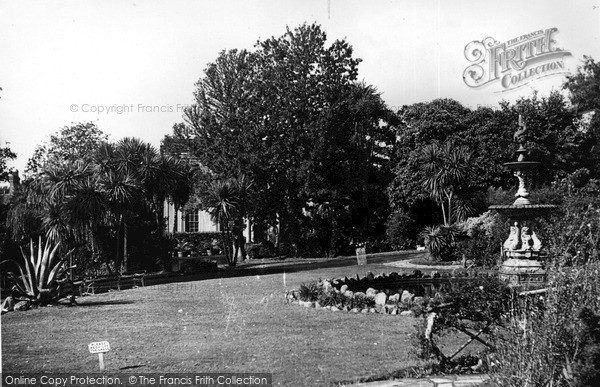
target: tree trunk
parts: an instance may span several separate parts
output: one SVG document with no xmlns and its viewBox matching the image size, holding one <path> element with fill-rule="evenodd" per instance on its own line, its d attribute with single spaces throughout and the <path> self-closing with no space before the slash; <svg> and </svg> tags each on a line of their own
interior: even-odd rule
<svg viewBox="0 0 600 387">
<path fill-rule="evenodd" d="M 329 250 L 329 256 L 332 257 L 339 255 L 340 251 L 339 252 L 340 238 L 340 232 L 337 217 L 335 213 L 331 222 L 331 236 Z"/>
<path fill-rule="evenodd" d="M 177 233 L 178 229 L 178 216 L 179 206 L 175 205 L 174 206 L 174 219 L 173 230 L 173 234 Z"/>
<path fill-rule="evenodd" d="M 444 201 L 445 200 L 440 200 L 441 210 L 442 208 L 443 221 L 445 226 L 448 226 L 448 223 L 446 213 L 445 205 Z M 441 197 L 439 198 L 441 199 Z"/>
<path fill-rule="evenodd" d="M 277 245 L 278 247 L 281 242 L 290 244 L 297 244 L 301 233 L 298 221 L 302 215 L 302 205 L 297 200 L 293 200 L 290 198 L 286 198 L 286 205 L 283 211 L 279 213 L 279 229 Z"/>
<path fill-rule="evenodd" d="M 115 270 L 118 270 L 119 273 L 122 273 L 122 259 L 121 255 L 122 251 L 121 248 L 122 240 L 123 220 L 123 216 L 122 213 L 119 217 L 119 219 L 117 227 L 117 242 L 116 251 Z"/>
<path fill-rule="evenodd" d="M 448 193 L 446 193 L 447 198 L 448 202 L 448 224 L 445 225 L 447 226 L 451 224 L 452 224 L 452 204 L 453 192 L 451 191 Z"/>
<path fill-rule="evenodd" d="M 232 251 L 232 242 L 231 233 L 227 226 L 223 226 L 225 227 L 222 227 L 224 240 L 224 251 L 226 258 L 227 261 L 230 266 L 236 266 L 237 261 L 236 257 L 233 256 Z"/>
<path fill-rule="evenodd" d="M 128 265 L 129 261 L 128 252 L 127 233 L 128 235 L 127 228 L 127 224 L 128 223 L 124 222 L 123 227 L 123 260 L 124 272 L 128 272 Z"/>
</svg>

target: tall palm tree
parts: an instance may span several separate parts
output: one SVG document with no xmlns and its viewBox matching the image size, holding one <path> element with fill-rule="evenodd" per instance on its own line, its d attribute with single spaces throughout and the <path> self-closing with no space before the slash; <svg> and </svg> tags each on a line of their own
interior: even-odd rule
<svg viewBox="0 0 600 387">
<path fill-rule="evenodd" d="M 140 200 L 150 211 L 154 216 L 154 225 L 157 235 L 161 235 L 164 231 L 163 203 L 168 196 L 173 196 L 175 189 L 179 189 L 177 197 L 178 203 L 187 201 L 189 194 L 189 186 L 186 193 L 185 186 L 188 182 L 189 168 L 183 163 L 170 156 L 161 155 L 153 146 L 139 139 L 126 137 L 117 142 L 114 147 L 106 147 L 101 150 L 101 155 L 110 158 L 110 161 L 103 160 L 98 164 L 104 177 L 106 190 L 109 194 L 109 201 L 118 215 L 119 229 L 123 244 L 123 261 L 126 271 L 128 258 L 127 237 L 128 226 L 126 209 L 136 200 Z M 121 238 L 118 238 L 119 247 Z"/>
<path fill-rule="evenodd" d="M 441 207 L 445 227 L 448 226 L 454 222 L 460 220 L 467 214 L 469 210 L 467 202 L 456 196 L 463 185 L 468 181 L 471 171 L 471 154 L 468 148 L 461 146 L 456 146 L 450 142 L 442 144 L 435 142 L 424 147 L 421 151 L 419 158 L 419 168 L 424 174 L 423 186 L 428 190 L 431 196 Z M 458 206 L 453 209 L 453 204 Z"/>
<path fill-rule="evenodd" d="M 56 243 L 61 242 L 67 247 L 66 239 L 83 241 L 88 234 L 87 229 L 90 217 L 95 215 L 86 212 L 95 210 L 95 207 L 87 207 L 86 205 L 72 206 L 81 199 L 77 196 L 82 193 L 81 188 L 82 184 L 92 176 L 92 170 L 87 162 L 80 161 L 73 163 L 66 162 L 58 164 L 52 163 L 45 166 L 41 174 L 41 183 L 46 194 L 45 201 L 45 209 L 42 219 L 42 223 L 46 233 L 46 237 Z"/>
<path fill-rule="evenodd" d="M 128 260 L 127 237 L 127 210 L 134 200 L 139 195 L 140 189 L 139 181 L 129 174 L 116 171 L 110 171 L 99 176 L 99 182 L 101 189 L 105 194 L 107 199 L 107 204 L 114 216 L 117 224 L 117 250 L 116 263 L 121 273 L 127 270 Z M 123 247 L 121 256 L 121 243 Z"/>
<path fill-rule="evenodd" d="M 81 180 L 73 189 L 73 195 L 66 205 L 66 209 L 69 215 L 69 218 L 75 229 L 80 230 L 77 236 L 88 243 L 90 249 L 95 256 L 99 251 L 98 241 L 97 237 L 100 227 L 107 223 L 109 209 L 106 195 L 100 187 L 97 175 L 91 175 Z M 109 266 L 107 261 L 107 268 Z"/>
<path fill-rule="evenodd" d="M 43 196 L 41 186 L 36 180 L 29 180 L 22 183 L 11 200 L 6 222 L 9 229 L 14 240 L 20 243 L 24 243 L 33 235 L 40 235 L 42 232 L 41 228 L 40 215 L 42 212 L 42 198 Z"/>
<path fill-rule="evenodd" d="M 92 171 L 88 163 L 82 161 L 78 161 L 74 163 L 66 162 L 58 164 L 54 163 L 47 165 L 42 172 L 42 181 L 47 191 L 49 200 L 56 203 L 61 202 L 72 195 L 75 188 L 81 181 L 91 175 Z"/>
<path fill-rule="evenodd" d="M 72 163 L 58 161 L 46 164 L 36 177 L 25 184 L 24 189 L 11 214 L 11 220 L 17 231 L 28 229 L 29 236 L 44 234 L 49 243 L 55 243 L 60 246 L 60 255 L 69 254 L 75 249 L 88 246 L 93 253 L 97 251 L 96 229 L 103 222 L 105 213 L 103 193 L 98 190 L 93 178 L 92 170 L 87 163 L 79 161 Z M 36 230 L 30 226 L 34 223 L 38 224 Z"/>
<path fill-rule="evenodd" d="M 209 208 L 209 213 L 213 222 L 218 224 L 223 235 L 224 243 L 224 251 L 229 265 L 235 266 L 237 262 L 237 257 L 233 256 L 232 251 L 232 222 L 235 218 L 236 213 L 239 207 L 239 194 L 236 185 L 232 179 L 216 180 L 209 185 L 207 194 L 208 194 L 207 200 Z"/>
<path fill-rule="evenodd" d="M 244 222 L 244 217 L 248 217 L 251 211 L 252 198 L 254 186 L 253 180 L 244 174 L 240 174 L 231 180 L 237 192 L 238 200 L 235 216 L 233 231 L 234 243 L 235 247 L 234 256 L 237 258 L 239 250 L 243 259 L 246 257 L 245 240 L 243 233 L 245 227 Z"/>
</svg>

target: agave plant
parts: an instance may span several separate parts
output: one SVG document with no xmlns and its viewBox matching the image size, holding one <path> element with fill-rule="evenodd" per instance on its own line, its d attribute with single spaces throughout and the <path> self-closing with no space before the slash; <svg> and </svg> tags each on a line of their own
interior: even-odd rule
<svg viewBox="0 0 600 387">
<path fill-rule="evenodd" d="M 60 241 L 54 245 L 48 240 L 43 245 L 41 236 L 36 250 L 32 239 L 30 242 L 29 254 L 28 255 L 22 247 L 23 262 L 21 263 L 11 259 L 0 262 L 0 266 L 9 263 L 18 268 L 18 273 L 9 272 L 9 275 L 14 279 L 15 285 L 21 295 L 35 302 L 45 304 L 57 300 L 59 296 L 58 287 L 58 280 L 63 273 L 65 262 L 57 257 L 56 253 L 60 244 Z"/>
</svg>

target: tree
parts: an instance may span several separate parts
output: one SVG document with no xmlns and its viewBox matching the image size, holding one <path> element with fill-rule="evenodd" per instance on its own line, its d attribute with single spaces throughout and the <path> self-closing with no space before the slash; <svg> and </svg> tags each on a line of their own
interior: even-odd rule
<svg viewBox="0 0 600 387">
<path fill-rule="evenodd" d="M 108 136 L 101 131 L 92 121 L 87 123 L 80 123 L 70 126 L 66 126 L 51 136 L 47 143 L 39 145 L 34 152 L 34 154 L 28 161 L 24 172 L 29 176 L 34 176 L 40 173 L 45 166 L 52 164 L 60 164 L 64 162 L 74 162 L 80 160 L 87 161 L 91 160 L 96 150 L 101 144 L 108 141 Z"/>
<path fill-rule="evenodd" d="M 463 146 L 457 146 L 450 142 L 440 144 L 435 142 L 424 147 L 421 151 L 419 159 L 419 166 L 425 177 L 422 183 L 436 202 L 440 205 L 445 226 L 449 226 L 456 221 L 464 220 L 471 210 L 468 202 L 465 197 L 458 196 L 462 192 L 466 191 L 465 187 L 469 180 L 471 173 L 470 169 L 471 155 L 469 149 Z"/>
<path fill-rule="evenodd" d="M 254 182 L 249 178 L 246 175 L 240 174 L 232 180 L 237 196 L 237 205 L 235 209 L 235 218 L 233 222 L 233 234 L 235 251 L 234 251 L 233 256 L 237 259 L 239 251 L 242 258 L 246 259 L 246 252 L 245 245 L 246 241 L 242 231 L 245 229 L 245 218 L 249 217 L 252 212 L 251 208 L 253 207 L 252 198 L 253 196 Z"/>
<path fill-rule="evenodd" d="M 476 125 L 470 117 L 472 111 L 453 99 L 437 99 L 432 101 L 403 107 L 397 112 L 398 120 L 395 124 L 396 136 L 392 158 L 394 176 L 387 190 L 391 211 L 387 227 L 395 229 L 395 233 L 388 233 L 390 243 L 396 244 L 406 239 L 412 239 L 414 244 L 418 236 L 414 231 L 432 224 L 448 223 L 446 199 L 439 196 L 440 191 L 432 192 L 425 183 L 432 175 L 427 173 L 423 166 L 425 149 L 440 149 L 439 144 L 449 141 L 458 146 L 467 146 L 471 148 L 476 142 L 472 140 L 473 137 L 486 137 L 492 127 L 488 126 L 479 131 L 475 130 Z M 469 185 L 475 190 L 482 186 L 487 188 L 488 184 L 481 181 L 485 175 L 474 175 Z M 482 149 L 472 164 L 476 166 L 481 162 L 485 166 L 489 161 L 485 160 L 486 149 Z M 411 224 L 411 229 L 400 230 L 390 223 L 396 220 Z M 463 143 L 463 135 L 471 130 L 471 140 L 468 144 Z M 441 204 L 444 211 L 440 213 L 438 209 Z"/>
<path fill-rule="evenodd" d="M 327 46 L 327 36 L 319 26 L 304 24 L 277 38 L 273 37 L 257 43 L 255 51 L 233 50 L 221 53 L 214 63 L 209 64 L 203 78 L 196 83 L 195 104 L 185 111 L 185 122 L 194 132 L 189 137 L 181 127 L 176 127 L 172 136 L 165 139 L 165 144 L 175 148 L 193 138 L 187 151 L 198 157 L 201 163 L 221 179 L 243 173 L 254 181 L 252 215 L 256 222 L 280 226 L 280 242 L 299 243 L 304 222 L 303 210 L 310 199 L 323 189 L 340 193 L 352 190 L 359 203 L 350 215 L 359 218 L 361 232 L 370 224 L 370 212 L 364 209 L 370 204 L 369 191 L 376 191 L 369 185 L 386 175 L 379 173 L 385 164 L 383 140 L 386 127 L 379 124 L 388 112 L 377 91 L 372 87 L 356 83 L 358 59 L 352 57 L 352 48 L 347 42 L 338 40 Z M 338 227 L 340 217 L 347 217 L 350 211 L 343 211 L 330 218 L 329 227 Z"/>
<path fill-rule="evenodd" d="M 233 222 L 236 217 L 236 213 L 239 208 L 239 194 L 235 182 L 230 178 L 225 180 L 216 180 L 211 183 L 207 193 L 209 206 L 209 212 L 213 221 L 218 224 L 223 235 L 224 247 L 224 251 L 227 261 L 231 266 L 235 266 L 237 257 L 233 255 L 232 248 L 232 236 Z"/>
<path fill-rule="evenodd" d="M 189 169 L 186 164 L 168 155 L 161 154 L 151 145 L 136 138 L 125 138 L 120 140 L 113 146 L 102 146 L 97 157 L 98 171 L 102 188 L 107 195 L 109 205 L 116 217 L 119 225 L 118 230 L 117 247 L 122 245 L 122 255 L 117 253 L 118 266 L 127 271 L 129 267 L 128 244 L 128 227 L 132 218 L 139 217 L 141 211 L 146 211 L 153 216 L 154 225 L 153 229 L 156 235 L 162 236 L 165 229 L 164 218 L 162 214 L 164 201 L 168 197 L 174 197 L 181 203 L 189 191 L 188 183 Z"/>
<path fill-rule="evenodd" d="M 78 249 L 78 259 L 86 266 L 86 260 L 97 261 L 99 257 L 104 256 L 107 269 L 111 271 L 112 262 L 121 273 L 131 267 L 129 254 L 133 247 L 139 256 L 149 257 L 144 251 L 149 251 L 160 256 L 164 268 L 165 260 L 159 253 L 164 231 L 163 204 L 165 198 L 175 194 L 181 202 L 187 188 L 189 170 L 186 165 L 170 156 L 161 154 L 152 146 L 138 139 L 124 138 L 115 144 L 99 141 L 103 137 L 92 124 L 67 127 L 51 139 L 51 146 L 42 152 L 38 150 L 37 154 L 45 157 L 31 159 L 43 162 L 32 176 L 25 182 L 22 194 L 16 197 L 10 212 L 10 224 L 15 236 L 26 240 L 32 235 L 44 233 L 48 238 L 61 242 L 61 249 Z M 87 132 L 91 139 L 84 138 Z M 132 232 L 134 237 L 131 242 L 130 237 Z M 111 243 L 115 248 L 108 248 Z"/>
<path fill-rule="evenodd" d="M 10 229 L 8 224 L 7 224 L 9 208 L 9 203 L 2 198 L 0 201 L 0 259 L 10 253 L 16 253 L 14 244 L 11 240 Z M 8 181 L 11 170 L 8 166 L 9 161 L 15 159 L 17 155 L 9 147 L 0 148 L 0 182 Z M 6 195 L 6 192 L 2 193 Z M 16 194 L 17 192 L 12 193 Z"/>
<path fill-rule="evenodd" d="M 584 56 L 583 65 L 578 67 L 577 73 L 568 76 L 562 88 L 568 90 L 570 103 L 575 107 L 577 115 L 578 130 L 586 135 L 586 144 L 589 150 L 586 152 L 588 163 L 585 167 L 590 173 L 589 178 L 600 178 L 600 171 L 598 167 L 600 164 L 600 64 L 590 57 Z"/>
<path fill-rule="evenodd" d="M 348 141 L 354 130 L 354 126 L 348 125 L 343 114 L 348 112 L 346 101 L 357 77 L 360 60 L 352 57 L 352 47 L 345 41 L 336 40 L 330 46 L 326 46 L 327 36 L 318 25 L 305 25 L 289 30 L 281 37 L 268 39 L 258 44 L 257 57 L 259 70 L 257 88 L 259 98 L 258 117 L 264 117 L 260 127 L 263 146 L 262 152 L 268 163 L 262 168 L 269 178 L 268 184 L 277 194 L 279 200 L 273 203 L 280 220 L 280 240 L 289 243 L 298 243 L 301 230 L 302 211 L 310 195 L 318 191 L 315 187 L 323 188 L 344 179 L 346 175 L 342 171 L 346 158 Z"/>
<path fill-rule="evenodd" d="M 14 160 L 17 156 L 9 147 L 0 148 L 0 181 L 8 181 L 8 176 L 10 171 L 7 164 L 10 160 Z"/>
<path fill-rule="evenodd" d="M 562 88 L 568 90 L 571 103 L 581 112 L 592 110 L 596 110 L 600 108 L 600 63 L 595 62 L 594 59 L 588 56 L 584 56 L 583 61 L 583 65 L 578 66 L 576 73 L 567 76 Z"/>
<path fill-rule="evenodd" d="M 213 221 L 219 225 L 219 229 L 223 233 L 224 249 L 228 262 L 231 266 L 235 266 L 237 263 L 238 252 L 241 251 L 242 258 L 246 257 L 245 246 L 245 239 L 243 235 L 243 231 L 245 227 L 245 219 L 249 217 L 253 205 L 251 200 L 254 184 L 252 180 L 243 174 L 237 176 L 224 179 L 216 179 L 211 181 L 208 185 L 205 191 L 201 193 L 204 209 L 209 212 Z"/>
<path fill-rule="evenodd" d="M 392 208 L 407 206 L 411 206 L 417 202 L 426 200 L 429 195 L 421 183 L 423 179 L 419 167 L 419 157 L 420 149 L 436 141 L 442 142 L 453 139 L 460 133 L 464 132 L 465 126 L 464 118 L 470 114 L 470 110 L 456 101 L 449 99 L 439 99 L 424 103 L 418 103 L 408 106 L 403 106 L 398 113 L 400 123 L 396 128 L 395 159 L 396 163 L 394 170 L 395 177 L 388 191 L 390 195 L 390 204 Z"/>
<path fill-rule="evenodd" d="M 540 160 L 542 164 L 531 177 L 535 185 L 549 184 L 554 178 L 580 170 L 588 170 L 592 177 L 598 169 L 592 158 L 590 135 L 576 127 L 576 116 L 559 92 L 552 92 L 546 97 L 540 97 L 535 93 L 529 97 L 520 99 L 514 103 L 502 102 L 498 109 L 483 107 L 471 110 L 452 100 L 442 99 L 403 107 L 398 113 L 400 123 L 397 127 L 397 140 L 395 146 L 395 176 L 388 189 L 390 205 L 394 214 L 407 214 L 419 228 L 429 223 L 452 222 L 443 215 L 436 220 L 430 214 L 434 204 L 429 197 L 429 192 L 422 183 L 427 177 L 420 167 L 420 152 L 434 143 L 450 142 L 459 147 L 468 147 L 470 155 L 471 176 L 461 196 L 470 198 L 474 213 L 483 212 L 488 205 L 485 201 L 488 188 L 512 189 L 516 181 L 502 164 L 514 160 L 518 145 L 513 139 L 519 114 L 523 117 L 528 129 L 527 147 L 530 151 L 529 160 Z"/>
<path fill-rule="evenodd" d="M 129 173 L 121 171 L 117 170 L 110 170 L 101 175 L 99 179 L 100 189 L 105 193 L 107 201 L 108 207 L 113 215 L 117 226 L 116 255 L 115 263 L 120 272 L 127 271 L 128 265 L 128 254 L 127 233 L 128 215 L 132 213 L 133 202 L 137 199 L 141 189 L 139 181 Z"/>
<path fill-rule="evenodd" d="M 550 184 L 557 177 L 564 177 L 568 174 L 583 168 L 595 174 L 598 169 L 591 159 L 593 142 L 589 132 L 579 130 L 575 124 L 577 116 L 574 110 L 569 107 L 564 97 L 557 91 L 553 91 L 548 96 L 540 97 L 535 92 L 531 97 L 518 99 L 514 104 L 500 103 L 502 113 L 512 124 L 509 129 L 511 133 L 515 132 L 519 114 L 527 125 L 526 147 L 529 151 L 528 159 L 540 161 L 540 165 L 531 176 L 532 183 L 540 186 Z M 510 161 L 514 160 L 514 151 L 518 147 L 513 138 L 510 150 L 511 150 Z"/>
</svg>

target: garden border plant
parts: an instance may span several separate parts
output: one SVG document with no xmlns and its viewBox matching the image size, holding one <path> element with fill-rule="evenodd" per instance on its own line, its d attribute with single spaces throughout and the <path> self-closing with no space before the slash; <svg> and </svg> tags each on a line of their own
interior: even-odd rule
<svg viewBox="0 0 600 387">
<path fill-rule="evenodd" d="M 424 310 L 428 309 L 438 294 L 418 295 L 414 289 L 423 286 L 432 287 L 452 286 L 454 282 L 472 279 L 476 277 L 488 276 L 488 273 L 478 273 L 474 271 L 458 270 L 453 273 L 433 271 L 429 274 L 424 274 L 418 269 L 409 274 L 400 274 L 393 272 L 389 274 L 383 273 L 375 275 L 369 271 L 362 279 L 357 273 L 356 278 L 343 278 L 317 281 L 303 284 L 297 289 L 286 292 L 286 298 L 287 302 L 299 304 L 306 307 L 322 308 L 334 311 L 351 311 L 355 313 L 382 313 L 395 315 L 414 316 L 421 315 Z"/>
<path fill-rule="evenodd" d="M 61 277 L 66 273 L 66 262 L 64 258 L 60 258 L 57 254 L 61 242 L 53 243 L 49 238 L 43 243 L 41 235 L 36 246 L 31 238 L 30 240 L 28 253 L 21 246 L 22 261 L 11 259 L 0 262 L 0 266 L 10 266 L 19 270 L 17 271 L 8 269 L 8 274 L 13 286 L 13 293 L 14 298 L 20 301 L 26 301 L 31 303 L 44 305 L 57 302 L 63 295 L 61 284 L 65 280 Z"/>
</svg>

